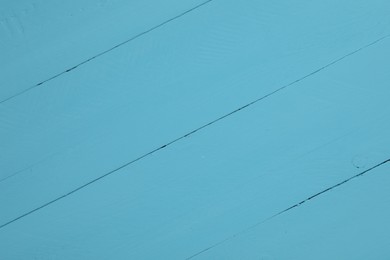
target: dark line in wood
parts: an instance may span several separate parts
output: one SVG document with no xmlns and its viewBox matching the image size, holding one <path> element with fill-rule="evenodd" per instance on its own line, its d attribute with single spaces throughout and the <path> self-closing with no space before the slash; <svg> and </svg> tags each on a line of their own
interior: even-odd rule
<svg viewBox="0 0 390 260">
<path fill-rule="evenodd" d="M 0 229 L 1 229 L 31 214 L 56 202 L 104 178 L 136 162 L 161 150 L 166 148 L 171 145 L 177 142 L 194 134 L 199 131 L 224 119 L 232 115 L 257 103 L 262 100 L 271 96 L 313 75 L 318 73 L 323 70 L 358 52 L 375 44 L 388 37 L 389 36 L 385 36 L 352 52 L 351 52 L 332 62 L 306 75 L 259 98 L 228 113 L 204 125 L 165 144 L 139 157 L 120 166 L 115 169 L 92 180 L 76 188 L 71 191 L 48 202 L 1 225 L 0 224 Z"/>
<path fill-rule="evenodd" d="M 40 82 L 21 91 L 7 98 L 0 101 L 0 104 L 2 104 L 21 95 L 34 89 L 67 73 L 72 71 L 77 68 L 91 61 L 112 51 L 130 42 L 163 26 L 201 7 L 215 0 L 208 0 L 198 5 L 191 8 L 153 27 L 130 38 L 110 48 L 91 57 L 70 68 L 63 71 L 47 79 Z"/>
<path fill-rule="evenodd" d="M 338 183 L 319 192 L 293 205 L 275 214 L 270 217 L 255 224 L 225 239 L 194 254 L 187 258 L 185 259 L 187 260 L 192 259 L 224 243 L 225 242 L 230 240 L 248 231 L 253 229 L 262 224 L 272 219 L 298 207 L 305 203 L 338 187 L 352 180 L 362 176 L 379 167 L 385 164 L 390 162 L 390 158 L 364 171 L 353 176 Z"/>
</svg>

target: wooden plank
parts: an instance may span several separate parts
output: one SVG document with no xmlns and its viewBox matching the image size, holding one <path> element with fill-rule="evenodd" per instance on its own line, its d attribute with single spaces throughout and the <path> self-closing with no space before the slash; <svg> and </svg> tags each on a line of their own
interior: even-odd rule
<svg viewBox="0 0 390 260">
<path fill-rule="evenodd" d="M 388 87 L 389 40 L 385 40 L 297 84 L 297 88 L 290 88 L 202 131 L 132 165 L 105 179 L 1 229 L 0 240 L 8 250 L 4 253 L 9 259 L 32 253 L 42 258 L 73 258 L 185 259 L 279 212 L 312 195 L 361 172 L 389 158 L 390 153 L 388 96 L 390 91 Z M 239 255 L 239 242 L 235 248 L 233 243 L 229 250 Z M 378 204 L 376 210 L 383 212 L 383 203 Z M 367 186 L 371 189 L 376 188 L 376 182 Z M 251 243 L 250 252 L 257 253 Z M 295 218 L 305 218 L 305 214 L 299 215 Z M 286 226 L 295 232 L 294 227 Z M 278 232 L 273 239 L 278 239 Z"/>
<path fill-rule="evenodd" d="M 238 2 L 214 2 L 199 11 L 189 14 L 177 21 L 99 59 L 18 98 L 3 104 L 0 111 L 1 167 L 1 223 L 5 223 L 79 187 L 162 146 L 235 109 L 316 71 L 384 36 L 388 17 L 381 15 L 388 3 L 380 0 L 376 2 L 355 1 L 353 5 L 332 0 L 317 6 L 304 0 L 294 4 L 250 1 L 245 5 Z M 272 117 L 271 109 L 261 116 L 267 118 Z M 352 12 L 342 12 L 345 7 Z"/>
</svg>

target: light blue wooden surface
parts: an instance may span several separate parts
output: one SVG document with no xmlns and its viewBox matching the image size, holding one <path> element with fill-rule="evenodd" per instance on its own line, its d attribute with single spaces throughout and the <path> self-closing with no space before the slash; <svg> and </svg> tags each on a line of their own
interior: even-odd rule
<svg viewBox="0 0 390 260">
<path fill-rule="evenodd" d="M 333 259 L 387 259 L 390 255 L 387 188 L 390 153 L 390 87 L 390 29 L 389 3 L 385 1 L 319 1 L 273 2 L 249 0 L 244 2 L 213 0 L 193 10 L 201 1 L 80 1 L 72 3 L 36 1 L 0 2 L 2 75 L 0 81 L 0 228 L 0 259 Z M 291 209 L 291 207 L 360 173 L 365 174 Z M 139 37 L 101 55 L 105 51 L 141 33 Z M 67 73 L 57 74 L 84 61 L 81 65 Z"/>
</svg>

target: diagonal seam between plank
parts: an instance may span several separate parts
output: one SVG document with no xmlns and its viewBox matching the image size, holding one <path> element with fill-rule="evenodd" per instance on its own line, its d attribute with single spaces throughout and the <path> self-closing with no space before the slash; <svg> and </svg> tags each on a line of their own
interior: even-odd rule
<svg viewBox="0 0 390 260">
<path fill-rule="evenodd" d="M 333 61 L 294 81 L 275 90 L 240 107 L 210 122 L 199 127 L 192 131 L 173 140 L 169 142 L 122 165 L 72 190 L 67 193 L 60 196 L 15 218 L 7 222 L 0 225 L 0 229 L 1 229 L 23 218 L 40 210 L 65 198 L 92 184 L 101 180 L 106 177 L 111 175 L 123 169 L 128 166 L 149 156 L 185 138 L 190 136 L 203 129 L 212 125 L 257 103 L 279 92 L 304 80 L 309 77 L 314 75 L 331 66 L 345 59 L 350 56 L 355 54 L 389 37 L 390 35 L 386 35 L 345 55 Z"/>
<path fill-rule="evenodd" d="M 112 47 L 93 56 L 57 74 L 23 90 L 0 101 L 0 105 L 19 96 L 36 88 L 63 75 L 74 70 L 75 69 L 88 63 L 95 59 L 100 57 L 114 50 L 147 34 L 173 21 L 178 19 L 187 14 L 192 12 L 201 7 L 215 0 L 208 0 L 201 3 L 175 16 L 157 25 L 152 27 L 147 30 L 137 34 L 134 36 Z"/>
<path fill-rule="evenodd" d="M 210 250 L 219 246 L 224 243 L 233 239 L 238 236 L 243 234 L 276 217 L 296 208 L 309 201 L 315 198 L 343 185 L 352 180 L 362 176 L 381 166 L 382 166 L 390 162 L 390 158 L 364 171 L 342 181 L 319 192 L 281 211 L 251 226 L 232 235 L 194 254 L 185 259 L 188 260 L 193 259 L 202 254 Z"/>
</svg>

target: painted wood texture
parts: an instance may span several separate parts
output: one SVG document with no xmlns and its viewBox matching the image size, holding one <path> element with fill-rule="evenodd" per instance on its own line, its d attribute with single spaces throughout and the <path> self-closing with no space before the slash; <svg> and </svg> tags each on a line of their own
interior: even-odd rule
<svg viewBox="0 0 390 260">
<path fill-rule="evenodd" d="M 389 198 L 390 114 L 390 15 L 390 2 L 381 0 L 367 1 L 229 1 L 82 1 L 75 3 L 37 1 L 0 2 L 2 74 L 0 81 L 0 259 L 380 259 L 390 258 Z"/>
</svg>

